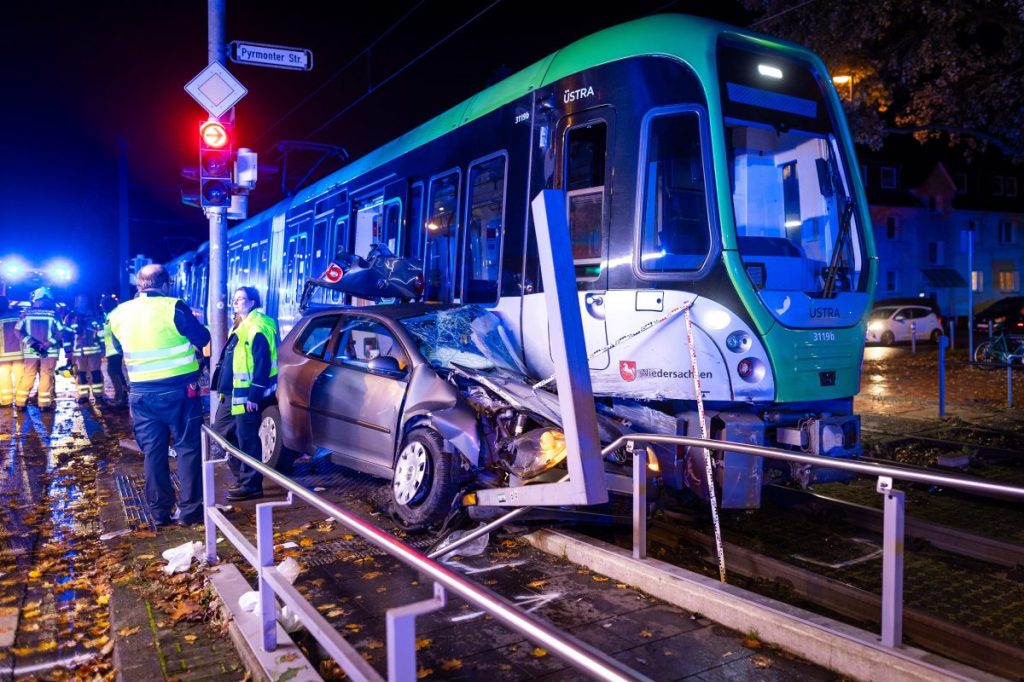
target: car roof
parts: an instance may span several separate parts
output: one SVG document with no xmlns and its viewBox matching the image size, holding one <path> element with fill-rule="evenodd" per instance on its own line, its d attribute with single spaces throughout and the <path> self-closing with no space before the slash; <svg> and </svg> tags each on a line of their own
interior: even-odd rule
<svg viewBox="0 0 1024 682">
<path fill-rule="evenodd" d="M 435 312 L 451 309 L 457 306 L 451 304 L 429 303 L 403 303 L 399 304 L 377 304 L 369 306 L 335 305 L 311 305 L 304 317 L 343 313 L 370 314 L 395 320 Z"/>
</svg>

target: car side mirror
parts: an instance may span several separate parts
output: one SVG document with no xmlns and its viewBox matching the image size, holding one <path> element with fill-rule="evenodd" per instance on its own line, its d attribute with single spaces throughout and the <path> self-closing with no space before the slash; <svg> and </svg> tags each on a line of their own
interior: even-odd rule
<svg viewBox="0 0 1024 682">
<path fill-rule="evenodd" d="M 894 318 L 893 317 L 894 321 L 901 322 L 905 321 L 906 318 L 904 316 L 900 315 Z"/>
<path fill-rule="evenodd" d="M 367 367 L 370 374 L 392 378 L 401 378 L 405 376 L 405 371 L 402 370 L 397 359 L 390 356 L 379 356 L 370 360 Z"/>
</svg>

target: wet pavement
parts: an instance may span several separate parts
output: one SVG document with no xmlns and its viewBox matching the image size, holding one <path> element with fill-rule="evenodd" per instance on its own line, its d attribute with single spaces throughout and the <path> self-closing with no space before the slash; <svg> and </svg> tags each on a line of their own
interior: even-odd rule
<svg viewBox="0 0 1024 682">
<path fill-rule="evenodd" d="M 0 476 L 3 523 L 0 538 L 0 679 L 240 680 L 247 675 L 201 567 L 171 576 L 165 575 L 162 551 L 202 537 L 202 527 L 153 529 L 141 499 L 141 456 L 131 449 L 127 413 L 73 403 L 71 382 L 60 381 L 57 413 L 45 415 L 32 406 L 27 413 L 0 412 L 4 467 Z M 835 679 L 834 675 L 762 643 L 756 633 L 740 634 L 661 602 L 627 586 L 531 548 L 512 534 L 493 537 L 483 553 L 446 558 L 447 565 L 654 679 Z M 430 596 L 431 588 L 414 573 L 304 506 L 276 510 L 277 560 L 294 557 L 303 568 L 295 585 L 374 667 L 385 675 L 385 609 Z M 510 631 L 453 597 L 445 609 L 418 619 L 418 676 L 422 679 L 578 679 L 580 675 L 539 646 Z M 294 480 L 397 534 L 403 534 L 380 509 L 387 488 L 378 480 L 335 466 L 322 457 L 298 463 Z M 325 679 L 341 679 L 341 673 L 306 635 L 294 635 Z M 230 518 L 250 536 L 255 526 L 254 501 L 225 509 Z M 405 537 L 408 543 L 426 550 L 432 537 Z M 230 548 L 218 545 L 221 559 L 239 561 Z M 283 499 L 283 492 L 268 485 L 266 500 Z"/>
</svg>

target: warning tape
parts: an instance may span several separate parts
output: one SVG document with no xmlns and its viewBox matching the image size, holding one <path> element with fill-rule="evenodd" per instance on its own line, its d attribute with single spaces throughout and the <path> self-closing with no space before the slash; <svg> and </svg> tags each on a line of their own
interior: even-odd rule
<svg viewBox="0 0 1024 682">
<path fill-rule="evenodd" d="M 676 307 L 660 317 L 649 321 L 638 329 L 630 333 L 624 335 L 612 342 L 594 351 L 587 356 L 588 365 L 591 360 L 599 355 L 612 349 L 630 339 L 631 339 L 668 320 L 675 315 L 692 307 L 693 303 L 692 301 Z M 542 388 L 555 380 L 555 375 L 553 374 L 547 378 L 538 382 L 531 387 L 534 389 Z"/>
<path fill-rule="evenodd" d="M 705 471 L 715 537 L 720 579 L 722 583 L 726 582 L 726 572 L 724 555 L 714 482 L 710 452 L 705 447 L 704 454 Z M 691 316 L 688 308 L 684 314 L 690 357 L 692 374 L 702 439 L 708 440 L 709 436 L 705 416 L 700 378 L 694 341 Z"/>
</svg>

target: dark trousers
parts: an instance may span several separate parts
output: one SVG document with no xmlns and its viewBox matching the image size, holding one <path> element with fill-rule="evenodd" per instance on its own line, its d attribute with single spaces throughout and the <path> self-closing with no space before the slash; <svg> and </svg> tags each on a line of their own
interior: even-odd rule
<svg viewBox="0 0 1024 682">
<path fill-rule="evenodd" d="M 235 445 L 246 454 L 258 460 L 262 460 L 262 445 L 259 438 L 260 412 L 244 413 L 240 415 L 231 415 L 230 397 L 218 393 L 216 416 L 211 427 L 214 431 Z M 249 491 L 262 491 L 263 481 L 262 475 L 235 457 L 228 457 L 228 464 L 237 485 Z M 217 456 L 221 456 L 220 449 L 213 445 Z"/>
<path fill-rule="evenodd" d="M 179 520 L 190 523 L 201 521 L 203 517 L 202 488 L 202 462 L 200 430 L 203 422 L 201 402 L 198 397 L 188 397 L 187 387 L 183 385 L 180 389 L 149 392 L 133 390 L 128 397 L 136 441 L 144 455 L 145 487 L 147 501 L 154 518 L 159 521 L 169 521 L 175 501 L 174 489 L 171 483 L 168 456 L 168 439 L 172 436 L 177 458 L 177 471 L 180 487 Z"/>
<path fill-rule="evenodd" d="M 127 392 L 127 383 L 123 371 L 123 356 L 119 354 L 107 357 L 107 373 L 114 390 L 114 400 L 118 402 L 123 401 Z"/>
</svg>

